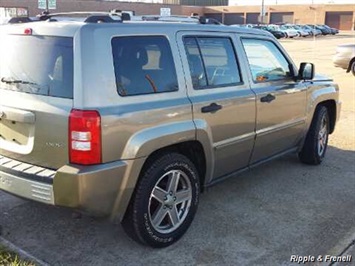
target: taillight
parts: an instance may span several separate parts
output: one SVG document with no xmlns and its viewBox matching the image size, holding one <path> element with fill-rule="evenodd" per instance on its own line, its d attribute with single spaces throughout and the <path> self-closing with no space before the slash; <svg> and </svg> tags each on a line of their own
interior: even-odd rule
<svg viewBox="0 0 355 266">
<path fill-rule="evenodd" d="M 73 109 L 70 114 L 69 119 L 69 157 L 70 163 L 88 165 L 94 164 L 98 164 L 102 162 L 101 157 L 101 118 L 99 112 L 94 110 L 81 110 Z"/>
<path fill-rule="evenodd" d="M 32 29 L 31 28 L 27 28 L 25 29 L 24 30 L 24 34 L 27 35 L 32 35 Z"/>
</svg>

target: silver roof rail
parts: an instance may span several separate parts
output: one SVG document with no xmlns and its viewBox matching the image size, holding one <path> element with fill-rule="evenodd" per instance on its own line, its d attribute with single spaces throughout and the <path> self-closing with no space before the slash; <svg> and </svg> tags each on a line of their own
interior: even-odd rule
<svg viewBox="0 0 355 266">
<path fill-rule="evenodd" d="M 121 22 L 125 20 L 130 20 L 130 15 L 126 13 L 109 12 L 91 11 L 86 11 L 82 12 L 68 12 L 52 13 L 44 12 L 41 14 L 36 16 L 41 20 L 44 21 L 44 20 L 53 21 L 57 21 L 59 17 L 60 18 L 62 19 L 69 18 L 79 18 L 83 19 L 84 22 L 91 23 L 114 23 Z"/>
<path fill-rule="evenodd" d="M 219 25 L 223 24 L 213 18 L 209 18 L 202 16 L 185 16 L 173 15 L 169 16 L 151 15 L 143 15 L 141 16 L 136 16 L 132 17 L 132 20 L 136 20 L 140 18 L 141 20 L 145 21 L 149 21 L 170 22 L 175 22 L 188 23 L 207 24 L 212 24 Z"/>
</svg>

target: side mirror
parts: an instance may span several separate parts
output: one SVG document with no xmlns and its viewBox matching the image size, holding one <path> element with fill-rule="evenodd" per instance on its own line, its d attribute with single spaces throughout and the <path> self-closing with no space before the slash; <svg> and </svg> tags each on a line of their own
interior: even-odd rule
<svg viewBox="0 0 355 266">
<path fill-rule="evenodd" d="M 314 69 L 314 64 L 310 63 L 306 63 L 304 62 L 300 64 L 300 67 L 298 75 L 298 79 L 303 80 L 312 80 L 314 77 L 315 70 Z"/>
</svg>

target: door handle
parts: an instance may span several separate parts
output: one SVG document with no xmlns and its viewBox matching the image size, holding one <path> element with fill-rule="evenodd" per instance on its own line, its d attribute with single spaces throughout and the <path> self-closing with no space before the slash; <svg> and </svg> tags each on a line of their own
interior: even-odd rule
<svg viewBox="0 0 355 266">
<path fill-rule="evenodd" d="M 222 106 L 215 103 L 211 103 L 210 105 L 202 107 L 201 110 L 202 113 L 208 113 L 208 112 L 212 113 L 216 112 L 221 109 L 222 109 Z"/>
<path fill-rule="evenodd" d="M 277 98 L 275 96 L 271 94 L 267 94 L 266 96 L 260 98 L 260 101 L 263 102 L 269 103 Z"/>
</svg>

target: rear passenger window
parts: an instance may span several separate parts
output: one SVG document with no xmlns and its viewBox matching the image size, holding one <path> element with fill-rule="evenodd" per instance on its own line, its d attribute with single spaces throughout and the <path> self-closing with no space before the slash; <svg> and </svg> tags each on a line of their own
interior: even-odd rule
<svg viewBox="0 0 355 266">
<path fill-rule="evenodd" d="M 235 54 L 231 40 L 225 37 L 188 37 L 184 39 L 184 43 L 190 70 L 192 82 L 195 89 L 201 89 L 209 87 L 228 86 L 242 82 L 241 80 Z"/>
<path fill-rule="evenodd" d="M 137 95 L 166 92 L 170 92 L 178 90 L 177 76 L 170 46 L 167 39 L 162 36 L 148 36 L 140 37 L 137 36 L 133 37 L 117 37 L 112 39 L 112 48 L 117 90 L 121 96 Z"/>
</svg>

